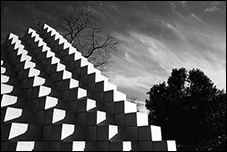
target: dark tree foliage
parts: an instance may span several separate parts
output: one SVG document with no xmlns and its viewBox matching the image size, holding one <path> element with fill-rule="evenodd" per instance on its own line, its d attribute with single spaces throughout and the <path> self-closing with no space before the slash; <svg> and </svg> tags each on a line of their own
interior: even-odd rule
<svg viewBox="0 0 227 152">
<path fill-rule="evenodd" d="M 184 67 L 179 69 L 173 69 L 171 75 L 168 79 L 167 84 L 165 82 L 158 84 L 154 85 L 147 94 L 149 95 L 149 100 L 146 100 L 146 106 L 148 110 L 150 110 L 149 116 L 149 120 L 150 124 L 155 124 L 161 126 L 162 129 L 163 139 L 172 139 L 176 140 L 178 150 L 225 150 L 226 144 L 226 93 L 222 90 L 217 89 L 212 82 L 201 70 L 197 69 L 193 69 L 188 72 Z"/>
</svg>

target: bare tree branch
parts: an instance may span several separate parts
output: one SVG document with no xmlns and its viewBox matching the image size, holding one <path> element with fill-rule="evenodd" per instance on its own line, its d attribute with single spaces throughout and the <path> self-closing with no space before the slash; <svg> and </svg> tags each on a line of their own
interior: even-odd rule
<svg viewBox="0 0 227 152">
<path fill-rule="evenodd" d="M 53 18 L 53 20 L 55 27 L 63 36 L 67 41 L 77 48 L 77 50 L 81 52 L 84 57 L 88 58 L 89 61 L 94 64 L 95 67 L 102 71 L 106 71 L 110 63 L 112 63 L 110 52 L 117 51 L 117 47 L 116 47 L 118 43 L 117 39 L 108 32 L 97 22 L 89 11 L 81 7 L 75 9 L 72 5 L 68 5 L 60 8 L 59 12 L 55 13 L 54 17 L 43 12 L 39 10 L 36 10 L 30 13 L 30 25 L 34 26 L 35 30 L 39 31 L 44 23 L 46 22 L 47 18 Z"/>
</svg>

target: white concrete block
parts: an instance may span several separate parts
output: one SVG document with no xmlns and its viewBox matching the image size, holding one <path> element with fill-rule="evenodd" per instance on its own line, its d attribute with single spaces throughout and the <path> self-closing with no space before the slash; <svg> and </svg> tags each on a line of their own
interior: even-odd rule
<svg viewBox="0 0 227 152">
<path fill-rule="evenodd" d="M 39 90 L 39 94 L 38 97 L 46 96 L 50 94 L 51 92 L 51 88 L 44 86 L 40 86 Z"/>
<path fill-rule="evenodd" d="M 87 67 L 88 65 L 87 70 L 88 70 L 87 73 L 88 74 L 94 73 L 99 71 L 93 67 L 95 66 L 89 62 L 88 63 Z"/>
<path fill-rule="evenodd" d="M 14 50 L 19 49 L 21 46 L 21 41 L 19 40 L 12 39 L 15 40 L 15 43 L 11 43 L 16 45 L 14 45 Z"/>
<path fill-rule="evenodd" d="M 145 114 L 138 112 L 137 113 L 137 126 L 148 126 L 148 116 Z"/>
<path fill-rule="evenodd" d="M 108 82 L 109 80 L 107 77 L 103 76 L 99 70 L 97 70 L 95 74 L 95 81 L 96 83 L 101 81 L 105 81 Z"/>
<path fill-rule="evenodd" d="M 1 75 L 1 83 L 5 83 L 9 81 L 9 77 L 5 75 Z"/>
<path fill-rule="evenodd" d="M 61 37 L 61 36 L 57 31 L 55 34 L 54 40 L 60 39 Z"/>
<path fill-rule="evenodd" d="M 70 78 L 70 80 L 69 89 L 70 89 L 74 88 L 79 87 L 79 83 L 78 80 L 76 80 L 72 78 Z"/>
<path fill-rule="evenodd" d="M 63 70 L 63 75 L 62 79 L 64 80 L 67 79 L 72 78 L 72 73 L 66 70 Z"/>
<path fill-rule="evenodd" d="M 44 29 L 47 29 L 47 32 L 50 32 L 53 28 L 52 29 L 49 25 L 45 24 L 44 25 Z"/>
<path fill-rule="evenodd" d="M 33 141 L 18 141 L 17 144 L 16 151 L 33 151 L 35 144 L 35 142 Z"/>
<path fill-rule="evenodd" d="M 36 63 L 29 61 L 31 60 L 26 60 L 25 62 L 24 69 L 30 68 L 34 68 L 36 65 Z"/>
<path fill-rule="evenodd" d="M 12 33 L 10 33 L 9 36 L 9 40 L 13 38 L 19 39 L 17 38 L 20 38 L 16 35 Z"/>
<path fill-rule="evenodd" d="M 28 34 L 32 33 L 36 33 L 36 31 L 31 28 L 28 29 Z M 33 35 L 33 37 L 34 37 L 34 36 Z"/>
<path fill-rule="evenodd" d="M 86 111 L 88 111 L 96 107 L 96 101 L 88 98 L 87 100 Z"/>
<path fill-rule="evenodd" d="M 1 106 L 2 107 L 3 107 L 15 104 L 17 101 L 18 97 L 11 95 L 4 94 L 2 97 Z"/>
<path fill-rule="evenodd" d="M 80 52 L 76 52 L 75 54 L 74 52 L 74 61 L 75 61 L 82 58 L 82 54 Z"/>
<path fill-rule="evenodd" d="M 54 56 L 56 55 L 52 56 L 51 60 L 51 64 L 59 63 L 60 61 L 60 59 L 56 57 Z"/>
<path fill-rule="evenodd" d="M 75 129 L 75 126 L 70 124 L 62 124 L 61 141 L 62 140 L 73 134 Z"/>
<path fill-rule="evenodd" d="M 49 28 L 49 25 L 45 24 L 44 25 L 43 29 Z"/>
<path fill-rule="evenodd" d="M 77 52 L 76 48 L 75 48 L 71 46 L 69 48 L 69 55 L 74 53 L 78 53 Z"/>
<path fill-rule="evenodd" d="M 44 45 L 45 45 L 45 41 L 44 43 L 42 38 L 41 37 L 38 43 L 38 47 L 40 47 Z"/>
<path fill-rule="evenodd" d="M 28 51 L 24 49 L 24 45 L 20 45 L 18 50 L 17 55 L 24 54 L 28 54 Z"/>
<path fill-rule="evenodd" d="M 45 83 L 45 79 L 38 76 L 35 76 L 34 79 L 33 83 L 33 87 L 43 85 Z"/>
<path fill-rule="evenodd" d="M 64 41 L 63 48 L 64 49 L 66 49 L 70 47 L 72 45 L 66 41 L 65 43 Z"/>
<path fill-rule="evenodd" d="M 173 139 L 172 141 L 168 140 L 167 143 L 168 152 L 169 151 L 177 151 L 176 147 L 176 143 Z"/>
<path fill-rule="evenodd" d="M 56 71 L 61 71 L 66 69 L 65 65 L 63 65 L 63 64 L 59 62 L 57 65 L 57 67 Z"/>
<path fill-rule="evenodd" d="M 52 51 L 48 50 L 46 55 L 46 59 L 47 58 L 55 56 L 55 52 L 54 54 Z"/>
<path fill-rule="evenodd" d="M 23 134 L 27 131 L 28 127 L 28 124 L 22 123 L 12 123 L 11 126 L 9 136 L 8 140 L 9 138 L 9 140 L 13 138 Z"/>
<path fill-rule="evenodd" d="M 131 151 L 132 147 L 131 146 L 131 141 L 123 141 L 123 151 Z"/>
<path fill-rule="evenodd" d="M 66 40 L 62 37 L 60 37 L 59 40 L 59 45 L 63 44 L 64 45 L 63 43 L 66 43 L 68 41 Z"/>
<path fill-rule="evenodd" d="M 137 112 L 137 108 L 135 103 L 132 103 L 128 101 L 124 100 L 124 113 L 133 113 Z"/>
<path fill-rule="evenodd" d="M 44 45 L 42 49 L 42 52 L 50 51 L 50 48 L 48 46 Z"/>
<path fill-rule="evenodd" d="M 87 90 L 80 88 L 78 88 L 78 93 L 77 98 L 79 99 L 83 97 L 86 97 L 87 95 Z"/>
<path fill-rule="evenodd" d="M 152 125 L 150 125 L 151 129 L 151 135 L 152 141 L 161 141 L 162 139 L 161 131 L 161 127 Z"/>
<path fill-rule="evenodd" d="M 48 96 L 46 96 L 45 106 L 45 110 L 56 106 L 58 103 L 58 99 L 54 97 Z"/>
<path fill-rule="evenodd" d="M 1 67 L 1 74 L 4 74 L 6 72 L 6 68 L 5 67 Z"/>
<path fill-rule="evenodd" d="M 73 141 L 73 146 L 72 150 L 75 151 L 84 151 L 85 149 L 85 141 Z"/>
<path fill-rule="evenodd" d="M 81 57 L 81 67 L 83 67 L 87 65 L 88 65 L 88 61 L 87 58 L 83 57 Z"/>
<path fill-rule="evenodd" d="M 32 58 L 26 54 L 24 53 L 26 52 L 22 53 L 21 57 L 20 62 L 26 61 L 30 61 Z"/>
<path fill-rule="evenodd" d="M 117 134 L 118 134 L 118 126 L 113 125 L 109 125 L 109 137 L 108 135 L 109 139 L 109 140 Z"/>
<path fill-rule="evenodd" d="M 37 42 L 42 40 L 36 32 L 34 42 Z"/>
<path fill-rule="evenodd" d="M 109 82 L 105 81 L 104 82 L 104 91 L 117 90 L 117 89 L 116 85 L 113 84 Z"/>
<path fill-rule="evenodd" d="M 115 102 L 125 100 L 126 102 L 126 95 L 123 93 L 116 90 L 114 92 L 114 100 Z M 134 107 L 131 105 L 130 103 L 131 107 Z"/>
<path fill-rule="evenodd" d="M 5 84 L 1 84 L 1 94 L 9 93 L 13 90 L 13 86 Z"/>
<path fill-rule="evenodd" d="M 101 123 L 102 121 L 106 120 L 106 113 L 101 111 L 97 111 L 97 124 Z"/>
<path fill-rule="evenodd" d="M 58 109 L 54 109 L 53 114 L 52 124 L 53 123 L 54 123 L 64 119 L 66 114 L 66 111 L 64 110 Z"/>
<path fill-rule="evenodd" d="M 28 77 L 38 76 L 40 74 L 40 70 L 34 68 L 30 68 L 29 71 Z"/>
<path fill-rule="evenodd" d="M 4 122 L 17 118 L 21 116 L 22 114 L 22 109 L 17 108 L 7 107 L 5 115 Z"/>
<path fill-rule="evenodd" d="M 58 33 L 55 29 L 51 29 L 51 36 L 53 36 L 57 34 Z"/>
</svg>

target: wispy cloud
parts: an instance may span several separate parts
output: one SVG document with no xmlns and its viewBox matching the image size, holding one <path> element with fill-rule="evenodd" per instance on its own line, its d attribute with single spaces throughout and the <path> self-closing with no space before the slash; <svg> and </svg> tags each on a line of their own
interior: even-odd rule
<svg viewBox="0 0 227 152">
<path fill-rule="evenodd" d="M 114 36 L 121 42 L 118 48 L 119 51 L 111 54 L 115 62 L 110 66 L 110 70 L 107 74 L 110 78 L 111 82 L 117 85 L 120 90 L 130 96 L 134 94 L 138 94 L 138 100 L 143 101 L 147 96 L 146 94 L 153 85 L 167 80 L 173 68 L 179 68 L 184 67 L 189 70 L 193 68 L 199 68 L 207 74 L 218 88 L 226 89 L 226 2 L 191 2 L 187 1 L 177 2 L 145 2 L 71 2 L 75 5 L 84 3 L 99 21 L 108 29 L 113 32 Z M 3 20 L 1 19 L 2 30 L 1 39 L 5 33 L 17 31 L 21 31 L 23 22 L 22 15 L 16 10 L 25 11 L 23 5 L 27 3 L 17 3 L 17 5 L 12 5 L 12 3 L 7 3 L 2 11 L 1 17 L 7 17 Z M 53 10 L 60 6 L 65 5 L 70 2 L 45 2 L 45 8 L 43 3 L 28 1 L 36 8 L 50 12 L 50 5 Z M 12 24 L 12 20 L 18 25 Z M 6 16 L 11 14 L 11 18 Z M 11 13 L 16 14 L 14 17 Z"/>
<path fill-rule="evenodd" d="M 226 9 L 225 7 L 225 9 L 221 9 L 220 6 L 225 5 L 227 4 L 224 4 L 224 1 L 214 1 L 210 3 L 210 6 L 205 9 L 204 12 L 214 12 L 225 13 Z"/>
</svg>

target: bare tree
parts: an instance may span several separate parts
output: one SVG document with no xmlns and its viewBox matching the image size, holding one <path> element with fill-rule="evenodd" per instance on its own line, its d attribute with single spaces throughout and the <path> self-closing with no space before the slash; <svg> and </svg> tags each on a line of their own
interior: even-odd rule
<svg viewBox="0 0 227 152">
<path fill-rule="evenodd" d="M 31 9 L 30 7 L 30 11 L 26 14 L 28 15 L 27 21 L 27 25 L 38 32 L 39 33 L 42 29 L 42 25 L 47 22 L 47 21 L 51 19 L 51 15 L 48 14 L 38 9 L 35 9 L 33 6 Z"/>
<path fill-rule="evenodd" d="M 110 52 L 113 51 L 117 51 L 117 47 L 118 41 L 113 35 L 97 22 L 90 12 L 86 8 L 82 7 L 78 7 L 76 8 L 71 5 L 67 5 L 66 7 L 61 7 L 59 12 L 55 13 L 52 18 L 56 29 L 63 37 L 67 39 L 67 41 L 77 48 L 78 51 L 92 63 L 93 63 L 95 67 L 103 72 L 107 71 L 110 63 L 112 62 Z M 31 19 L 30 25 L 37 30 L 39 30 L 40 26 L 49 18 L 48 14 L 43 13 L 40 11 L 34 10 L 30 15 L 30 21 Z"/>
</svg>

